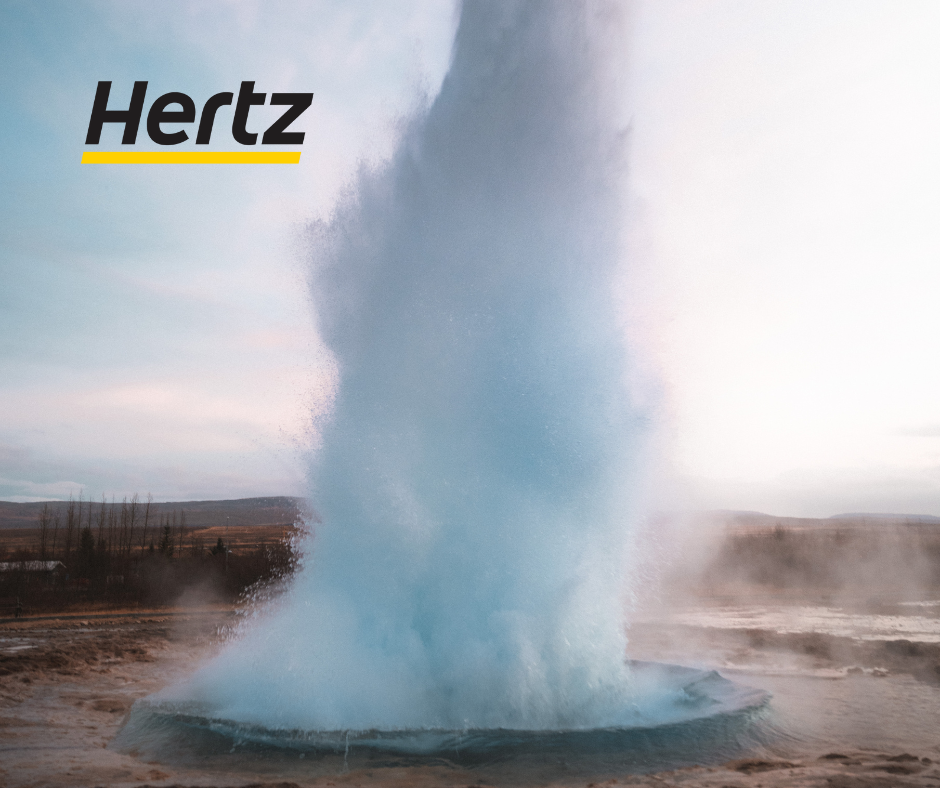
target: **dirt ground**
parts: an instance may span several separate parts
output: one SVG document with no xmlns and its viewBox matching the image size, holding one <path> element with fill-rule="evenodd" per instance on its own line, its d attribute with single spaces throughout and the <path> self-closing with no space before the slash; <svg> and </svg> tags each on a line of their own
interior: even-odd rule
<svg viewBox="0 0 940 788">
<path fill-rule="evenodd" d="M 274 766 L 261 771 L 217 768 L 218 760 L 203 768 L 148 762 L 107 748 L 132 703 L 191 671 L 195 662 L 219 647 L 221 633 L 234 620 L 231 610 L 178 610 L 100 614 L 0 622 L 0 785 L 15 788 L 22 786 L 339 786 L 479 786 L 498 782 L 473 771 L 440 762 L 430 766 L 357 769 L 332 775 L 306 776 L 295 767 L 281 774 Z M 592 788 L 614 785 L 703 788 L 776 788 L 786 786 L 824 786 L 828 788 L 877 788 L 940 785 L 940 726 L 920 737 L 917 750 L 899 746 L 878 748 L 845 739 L 834 750 L 805 745 L 772 754 L 762 753 L 720 765 L 641 775 L 623 775 L 597 783 L 542 771 L 521 782 L 535 785 L 576 785 Z M 831 642 L 824 649 L 819 638 L 786 643 L 743 634 L 751 655 L 789 649 L 801 659 L 821 660 L 835 669 L 841 663 L 840 644 Z M 893 657 L 892 669 L 903 674 L 897 687 L 928 686 L 935 653 Z M 669 649 L 660 631 L 646 638 L 647 657 Z M 878 663 L 887 658 L 869 643 L 866 654 L 851 654 L 853 661 Z M 740 653 L 742 642 L 724 644 L 729 653 Z"/>
</svg>

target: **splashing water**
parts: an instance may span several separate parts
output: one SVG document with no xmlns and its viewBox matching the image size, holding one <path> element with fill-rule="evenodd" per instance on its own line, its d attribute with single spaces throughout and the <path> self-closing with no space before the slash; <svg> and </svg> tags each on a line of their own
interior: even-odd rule
<svg viewBox="0 0 940 788">
<path fill-rule="evenodd" d="M 656 722 L 675 697 L 635 685 L 625 662 L 624 579 L 637 495 L 643 420 L 626 395 L 628 360 L 612 284 L 622 264 L 624 141 L 616 76 L 623 43 L 621 10 L 611 4 L 500 1 L 467 3 L 462 11 L 450 70 L 432 106 L 409 126 L 391 163 L 366 175 L 329 223 L 315 229 L 313 292 L 323 337 L 338 362 L 339 389 L 313 472 L 312 498 L 324 521 L 311 538 L 306 565 L 281 605 L 173 694 L 203 703 L 215 717 L 269 728 L 331 731 L 427 729 L 579 729 Z"/>
</svg>

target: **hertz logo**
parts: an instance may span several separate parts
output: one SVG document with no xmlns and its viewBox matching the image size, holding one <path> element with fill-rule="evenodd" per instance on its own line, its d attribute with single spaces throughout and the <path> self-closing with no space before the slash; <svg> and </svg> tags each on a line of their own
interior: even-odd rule
<svg viewBox="0 0 940 788">
<path fill-rule="evenodd" d="M 193 151 L 86 151 L 82 154 L 82 163 L 299 163 L 301 151 Z M 236 101 L 232 92 L 218 93 L 209 98 L 203 106 L 196 129 L 195 145 L 208 145 L 212 137 L 216 114 L 221 107 L 236 103 L 231 130 L 234 141 L 244 146 L 256 146 L 259 134 L 247 131 L 250 108 L 266 104 L 267 94 L 254 92 L 254 81 L 242 81 Z M 125 109 L 109 109 L 108 103 L 112 81 L 99 81 L 85 141 L 86 146 L 99 144 L 104 123 L 123 124 L 122 145 L 135 145 L 142 120 L 148 81 L 135 81 L 129 107 Z M 182 92 L 170 92 L 159 97 L 152 104 L 146 118 L 147 134 L 154 143 L 165 146 L 177 145 L 187 141 L 191 135 L 184 129 L 167 130 L 164 125 L 175 126 L 193 124 L 196 120 L 196 105 L 191 97 Z M 313 93 L 271 93 L 270 105 L 287 107 L 283 114 L 268 127 L 261 136 L 261 145 L 302 145 L 305 132 L 287 130 L 312 103 Z M 170 109 L 174 104 L 180 109 Z"/>
</svg>

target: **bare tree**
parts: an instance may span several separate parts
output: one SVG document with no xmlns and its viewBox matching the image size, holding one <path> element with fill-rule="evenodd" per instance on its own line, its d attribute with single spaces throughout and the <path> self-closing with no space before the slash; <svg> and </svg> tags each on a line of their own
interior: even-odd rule
<svg viewBox="0 0 940 788">
<path fill-rule="evenodd" d="M 108 533 L 109 555 L 118 553 L 117 540 L 117 527 L 116 508 L 113 495 L 112 500 L 108 510 Z"/>
<path fill-rule="evenodd" d="M 98 550 L 110 559 L 110 544 L 106 536 L 107 515 L 106 508 L 106 500 L 103 493 L 98 514 L 97 523 L 97 528 L 98 534 L 97 538 L 98 544 Z"/>
<path fill-rule="evenodd" d="M 70 493 L 66 511 L 65 537 L 64 552 L 64 562 L 68 566 L 70 559 L 72 545 L 72 541 L 75 531 L 76 524 L 75 520 L 76 516 L 75 502 Z"/>
<path fill-rule="evenodd" d="M 122 563 L 126 561 L 126 555 L 128 548 L 127 544 L 128 522 L 128 513 L 127 498 L 123 497 L 120 513 L 120 520 L 118 540 L 118 551 Z"/>
<path fill-rule="evenodd" d="M 43 561 L 47 560 L 47 548 L 51 518 L 49 511 L 48 503 L 45 503 L 40 513 L 39 522 L 39 560 Z"/>
<path fill-rule="evenodd" d="M 178 555 L 182 558 L 183 550 L 183 543 L 186 526 L 185 512 L 181 509 L 180 514 L 180 521 L 178 535 L 179 540 L 178 551 Z"/>
<path fill-rule="evenodd" d="M 52 526 L 52 544 L 51 557 L 54 561 L 56 555 L 57 537 L 60 521 L 59 511 L 57 510 L 53 513 Z"/>
<path fill-rule="evenodd" d="M 129 507 L 128 522 L 128 541 L 127 554 L 129 560 L 130 554 L 133 535 L 135 525 L 138 514 L 139 499 L 136 493 L 132 496 Z"/>
<path fill-rule="evenodd" d="M 152 494 L 148 493 L 146 504 L 145 503 L 143 530 L 140 541 L 141 549 L 141 554 L 142 556 L 146 548 L 147 531 L 148 531 L 150 513 L 152 501 Z"/>
</svg>

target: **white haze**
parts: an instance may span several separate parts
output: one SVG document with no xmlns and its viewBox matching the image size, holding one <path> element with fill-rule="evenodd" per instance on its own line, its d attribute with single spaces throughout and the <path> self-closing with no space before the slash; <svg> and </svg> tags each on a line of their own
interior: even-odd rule
<svg viewBox="0 0 940 788">
<path fill-rule="evenodd" d="M 940 5 L 929 1 L 851 0 L 769 0 L 756 3 L 728 0 L 653 0 L 637 5 L 630 76 L 635 108 L 630 158 L 635 246 L 652 283 L 638 306 L 648 321 L 647 343 L 664 373 L 672 421 L 672 455 L 690 507 L 758 510 L 779 515 L 818 516 L 864 511 L 940 514 L 940 311 L 935 308 L 940 285 L 940 56 Z M 662 503 L 669 509 L 678 505 L 674 494 Z"/>
</svg>

